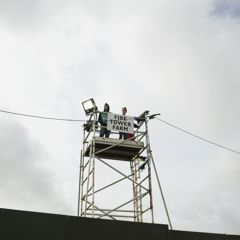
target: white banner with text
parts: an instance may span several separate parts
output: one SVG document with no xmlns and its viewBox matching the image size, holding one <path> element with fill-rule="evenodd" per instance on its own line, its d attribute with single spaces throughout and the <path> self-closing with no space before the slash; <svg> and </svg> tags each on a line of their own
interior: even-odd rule
<svg viewBox="0 0 240 240">
<path fill-rule="evenodd" d="M 127 133 L 134 133 L 134 118 L 130 116 L 121 115 L 112 113 L 108 113 L 108 119 L 107 126 L 107 130 L 116 131 Z"/>
</svg>

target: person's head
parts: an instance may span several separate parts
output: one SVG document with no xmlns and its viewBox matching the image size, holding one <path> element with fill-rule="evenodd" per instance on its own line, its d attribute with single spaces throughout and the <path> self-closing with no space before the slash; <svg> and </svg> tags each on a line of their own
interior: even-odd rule
<svg viewBox="0 0 240 240">
<path fill-rule="evenodd" d="M 109 112 L 110 111 L 110 107 L 106 102 L 104 105 L 104 112 Z"/>
<path fill-rule="evenodd" d="M 127 109 L 128 108 L 124 107 L 122 109 L 122 113 L 124 116 L 127 112 Z"/>
</svg>

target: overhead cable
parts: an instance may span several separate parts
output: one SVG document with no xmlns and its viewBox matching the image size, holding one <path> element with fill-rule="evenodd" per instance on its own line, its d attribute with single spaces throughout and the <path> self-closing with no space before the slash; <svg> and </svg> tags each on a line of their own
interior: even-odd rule
<svg viewBox="0 0 240 240">
<path fill-rule="evenodd" d="M 237 154 L 240 155 L 240 152 L 231 148 L 218 144 L 205 138 L 199 136 L 188 131 L 177 126 L 165 121 L 161 119 L 156 117 L 155 119 L 156 119 L 176 129 L 197 138 L 201 140 L 209 143 L 216 146 L 232 152 Z"/>
<path fill-rule="evenodd" d="M 27 117 L 42 119 L 49 120 L 65 121 L 78 122 L 84 122 L 87 120 L 75 119 L 60 118 L 50 117 L 43 116 L 33 115 L 20 113 L 8 111 L 2 110 L 0 110 L 0 112 L 10 114 L 22 116 Z"/>
<path fill-rule="evenodd" d="M 5 113 L 15 115 L 26 117 L 41 119 L 48 120 L 64 121 L 71 122 L 85 122 L 88 120 L 78 119 L 59 118 L 43 116 L 27 114 L 20 113 L 16 112 L 8 111 L 0 109 L 0 110 L 1 113 Z M 209 143 L 216 146 L 224 149 L 235 153 L 239 155 L 240 155 L 240 152 L 231 148 L 218 144 L 205 138 L 199 136 L 188 131 L 170 123 L 163 120 L 159 118 L 156 117 L 154 118 L 176 129 L 197 138 L 201 140 Z"/>
</svg>

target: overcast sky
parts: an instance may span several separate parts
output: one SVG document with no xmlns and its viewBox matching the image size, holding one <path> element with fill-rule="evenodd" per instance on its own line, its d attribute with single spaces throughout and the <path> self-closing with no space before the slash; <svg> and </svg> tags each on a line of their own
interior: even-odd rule
<svg viewBox="0 0 240 240">
<path fill-rule="evenodd" d="M 239 66 L 240 52 L 240 0 L 234 0 L 130 0 L 126 1 L 108 0 L 68 0 L 39 0 L 0 0 L 0 109 L 36 115 L 64 118 L 79 119 L 86 119 L 80 102 L 93 97 L 100 109 L 108 101 L 112 112 L 120 113 L 122 106 L 127 106 L 129 115 L 137 115 L 147 109 L 154 113 L 161 113 L 161 119 L 222 145 L 240 151 L 240 107 L 240 70 Z M 151 120 L 150 127 L 151 146 L 174 228 L 182 230 L 240 234 L 240 156 L 185 134 L 157 120 Z M 79 159 L 82 137 L 81 123 L 61 122 L 20 117 L 0 113 L 0 208 L 7 208 L 75 215 L 77 211 L 77 202 Z M 154 204 L 156 212 L 156 223 L 167 223 L 156 183 L 154 189 Z"/>
</svg>

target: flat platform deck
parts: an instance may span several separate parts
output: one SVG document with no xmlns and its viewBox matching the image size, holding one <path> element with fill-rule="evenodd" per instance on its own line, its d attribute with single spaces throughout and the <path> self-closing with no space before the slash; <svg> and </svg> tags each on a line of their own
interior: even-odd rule
<svg viewBox="0 0 240 240">
<path fill-rule="evenodd" d="M 122 142 L 123 140 L 109 138 L 95 137 L 95 152 L 96 156 L 100 158 L 118 160 L 129 161 L 136 155 L 144 148 L 144 142 L 127 140 L 127 141 Z M 89 157 L 91 147 L 92 143 L 90 143 L 87 148 L 84 154 L 85 156 Z M 105 149 L 109 147 L 113 147 L 108 149 Z"/>
</svg>

